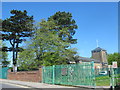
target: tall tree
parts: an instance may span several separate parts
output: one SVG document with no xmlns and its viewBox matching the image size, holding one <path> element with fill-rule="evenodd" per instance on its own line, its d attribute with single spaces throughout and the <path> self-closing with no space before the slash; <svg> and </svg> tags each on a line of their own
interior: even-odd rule
<svg viewBox="0 0 120 90">
<path fill-rule="evenodd" d="M 108 54 L 108 65 L 109 63 L 111 66 L 113 61 L 117 61 L 118 65 L 119 68 L 120 66 L 120 53 L 114 53 L 112 54 Z"/>
<path fill-rule="evenodd" d="M 20 56 L 19 56 L 21 60 L 17 60 L 19 61 L 24 60 L 22 61 L 27 63 L 25 63 L 19 62 L 20 67 L 26 67 L 26 69 L 28 69 L 31 67 L 27 67 L 28 65 L 34 68 L 35 67 L 37 68 L 41 66 L 41 65 L 46 66 L 51 65 L 66 64 L 68 60 L 70 60 L 69 56 L 74 56 L 75 53 L 76 55 L 76 51 L 72 49 L 68 48 L 70 49 L 65 49 L 65 45 L 69 46 L 71 45 L 67 42 L 65 42 L 62 40 L 60 38 L 57 34 L 57 31 L 54 31 L 53 28 L 55 28 L 55 23 L 51 20 L 52 21 L 48 21 L 42 20 L 39 25 L 36 30 L 33 38 L 31 42 L 31 43 L 28 48 L 30 48 L 25 51 L 21 52 Z M 22 55 L 23 53 L 29 53 L 24 55 L 24 56 Z M 28 59 L 29 55 L 31 59 L 29 61 Z M 30 50 L 31 48 L 31 52 Z M 31 54 L 33 55 L 30 55 Z"/>
<path fill-rule="evenodd" d="M 73 19 L 72 18 L 72 14 L 68 12 L 59 12 L 61 11 L 57 12 L 53 15 L 48 18 L 48 21 L 53 20 L 56 26 L 55 28 L 54 26 L 54 30 L 58 32 L 59 37 L 65 42 L 67 42 L 73 44 L 77 43 L 77 39 L 73 39 L 73 35 L 75 34 L 75 29 L 79 28 L 78 27 L 76 24 L 75 20 Z"/>
<path fill-rule="evenodd" d="M 6 51 L 12 51 L 13 53 L 13 65 L 16 66 L 17 62 L 16 64 L 18 52 L 23 50 L 23 49 L 19 47 L 20 43 L 26 39 L 23 38 L 28 37 L 30 37 L 32 33 L 33 29 L 33 16 L 29 16 L 28 17 L 27 12 L 25 9 L 23 12 L 19 10 L 11 10 L 11 12 L 9 12 L 13 15 L 11 17 L 4 20 L 3 19 L 2 26 L 2 33 L 1 31 L 2 35 L 2 40 L 6 40 L 10 42 L 11 46 L 12 47 L 3 47 L 3 49 L 1 50 Z"/>
<path fill-rule="evenodd" d="M 68 56 L 76 54 L 76 52 L 74 50 L 70 49 L 65 49 L 65 46 L 70 46 L 70 43 L 66 42 L 65 42 L 62 40 L 61 39 L 58 35 L 57 33 L 59 32 L 54 30 L 54 29 L 56 26 L 56 22 L 55 24 L 54 20 L 51 20 L 47 21 L 43 20 L 40 24 L 40 29 L 37 29 L 36 34 L 34 40 L 35 46 L 38 45 L 37 48 L 38 51 L 37 52 L 38 60 L 42 60 L 42 65 L 50 65 L 61 64 L 65 64 L 67 61 Z"/>
</svg>

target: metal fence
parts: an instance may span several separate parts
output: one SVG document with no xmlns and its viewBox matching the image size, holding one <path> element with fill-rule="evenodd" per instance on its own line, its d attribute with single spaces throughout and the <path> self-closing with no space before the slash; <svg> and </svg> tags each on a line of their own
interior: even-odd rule
<svg viewBox="0 0 120 90">
<path fill-rule="evenodd" d="M 0 78 L 5 79 L 7 79 L 8 69 L 8 67 L 4 67 L 3 69 L 1 66 L 0 71 Z"/>
<path fill-rule="evenodd" d="M 60 65 L 56 65 L 43 67 L 43 80 L 42 78 L 43 83 L 54 84 L 70 85 L 79 86 L 79 85 L 90 86 L 95 86 L 95 81 L 94 66 L 94 62 L 83 62 L 79 64 Z"/>
<path fill-rule="evenodd" d="M 115 68 L 115 73 L 116 85 L 119 86 L 120 86 L 120 67 L 116 69 Z"/>
<path fill-rule="evenodd" d="M 111 68 L 105 68 L 95 69 L 94 66 L 94 62 L 81 62 L 83 63 L 76 64 L 60 65 L 47 66 L 43 67 L 42 72 L 43 75 L 42 80 L 43 83 L 54 84 L 70 85 L 75 86 L 90 86 L 94 87 L 99 86 L 112 86 L 114 88 L 116 86 L 120 86 L 120 68 L 115 68 L 117 69 Z"/>
</svg>

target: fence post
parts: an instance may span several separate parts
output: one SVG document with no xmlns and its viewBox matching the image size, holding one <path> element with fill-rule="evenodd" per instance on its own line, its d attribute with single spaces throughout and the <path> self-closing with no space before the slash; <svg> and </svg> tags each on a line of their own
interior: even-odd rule
<svg viewBox="0 0 120 90">
<path fill-rule="evenodd" d="M 2 66 L 0 66 L 0 78 L 2 78 Z"/>
<path fill-rule="evenodd" d="M 115 83 L 116 87 L 119 82 L 118 81 L 118 72 L 117 74 L 118 68 L 116 68 L 115 71 Z"/>
<path fill-rule="evenodd" d="M 42 66 L 42 83 L 44 83 L 44 66 Z"/>
<path fill-rule="evenodd" d="M 115 79 L 114 68 L 112 68 L 112 89 L 114 90 L 115 86 Z"/>
<path fill-rule="evenodd" d="M 54 64 L 52 69 L 53 71 L 53 81 L 52 81 L 54 85 L 55 83 L 55 66 Z"/>
<path fill-rule="evenodd" d="M 109 67 L 109 71 L 108 74 L 109 72 L 110 82 L 110 88 L 112 88 L 112 67 Z"/>
<path fill-rule="evenodd" d="M 92 75 L 93 83 L 94 89 L 96 85 L 95 78 L 95 72 L 94 61 L 91 62 L 92 66 Z"/>
</svg>

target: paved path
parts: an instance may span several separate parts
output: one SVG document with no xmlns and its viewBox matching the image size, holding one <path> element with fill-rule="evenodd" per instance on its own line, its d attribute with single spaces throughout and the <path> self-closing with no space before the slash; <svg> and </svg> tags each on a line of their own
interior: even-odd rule
<svg viewBox="0 0 120 90">
<path fill-rule="evenodd" d="M 84 87 L 83 89 L 81 86 L 76 87 L 68 86 L 54 85 L 42 83 L 32 82 L 20 81 L 14 80 L 0 79 L 0 80 L 4 85 L 4 83 L 8 83 L 18 85 L 20 85 L 34 89 L 43 90 L 51 90 L 49 89 L 53 90 L 56 89 L 57 90 L 61 90 L 61 87 L 63 89 L 70 90 L 74 90 L 72 89 L 76 90 L 109 90 L 109 85 L 107 88 L 106 86 L 102 87 L 96 87 L 96 89 L 94 88 L 95 89 L 90 89 L 89 87 L 89 89 Z M 102 89 L 99 89 L 100 88 Z M 105 89 L 103 89 L 103 88 L 104 88 Z"/>
<path fill-rule="evenodd" d="M 76 87 L 72 87 L 68 86 L 70 87 L 66 86 L 54 85 L 53 85 L 41 83 L 34 82 L 30 82 L 22 81 L 12 80 L 0 79 L 1 82 L 2 80 L 2 83 L 10 83 L 20 85 L 27 86 L 33 88 L 78 88 Z"/>
<path fill-rule="evenodd" d="M 18 85 L 7 83 L 3 83 L 1 84 L 0 85 L 1 86 L 3 87 L 1 88 L 30 88 L 28 87 L 23 86 L 19 85 Z"/>
</svg>

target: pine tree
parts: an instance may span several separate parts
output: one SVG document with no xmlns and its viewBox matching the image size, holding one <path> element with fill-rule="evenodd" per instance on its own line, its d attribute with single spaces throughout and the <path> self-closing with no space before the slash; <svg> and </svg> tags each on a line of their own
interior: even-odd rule
<svg viewBox="0 0 120 90">
<path fill-rule="evenodd" d="M 58 11 L 60 12 L 57 12 L 53 15 L 48 18 L 48 21 L 53 20 L 54 20 L 54 21 L 56 25 L 57 26 L 53 29 L 58 32 L 59 37 L 65 42 L 67 42 L 71 44 L 76 44 L 77 43 L 77 39 L 73 39 L 73 35 L 75 34 L 75 29 L 79 28 L 78 27 L 76 24 L 75 20 L 73 19 L 72 18 L 72 14 L 69 12 L 64 12 L 66 11 L 62 12 Z"/>
<path fill-rule="evenodd" d="M 26 40 L 23 38 L 28 37 L 30 37 L 32 35 L 33 29 L 33 16 L 29 16 L 28 17 L 27 12 L 25 9 L 23 12 L 19 10 L 11 10 L 11 12 L 9 12 L 13 15 L 11 17 L 6 19 L 2 21 L 2 32 L 1 30 L 2 36 L 2 40 L 5 41 L 9 41 L 11 45 L 11 47 L 4 47 L 3 46 L 2 51 L 6 51 L 7 52 L 12 51 L 13 53 L 13 65 L 16 66 L 17 62 L 17 58 L 18 52 L 23 51 L 23 48 L 19 47 L 20 44 L 24 41 Z"/>
</svg>

